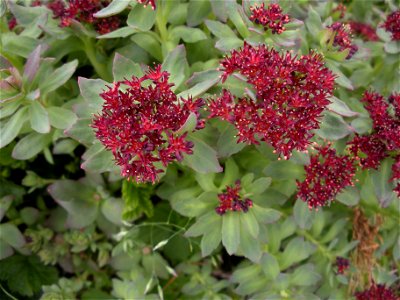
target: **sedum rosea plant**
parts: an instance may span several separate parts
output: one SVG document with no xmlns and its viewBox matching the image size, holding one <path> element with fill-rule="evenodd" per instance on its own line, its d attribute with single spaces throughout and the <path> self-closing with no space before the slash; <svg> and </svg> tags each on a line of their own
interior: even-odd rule
<svg viewBox="0 0 400 300">
<path fill-rule="evenodd" d="M 1 29 L 0 66 L 0 299 L 7 299 L 333 299 L 338 300 L 399 299 L 400 224 L 400 9 L 397 1 L 346 1 L 106 0 L 6 0 L 0 3 Z"/>
</svg>

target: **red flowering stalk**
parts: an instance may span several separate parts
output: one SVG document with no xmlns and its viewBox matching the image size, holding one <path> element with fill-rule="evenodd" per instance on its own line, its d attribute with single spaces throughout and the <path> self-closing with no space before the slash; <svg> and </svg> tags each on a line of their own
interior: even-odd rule
<svg viewBox="0 0 400 300">
<path fill-rule="evenodd" d="M 394 189 L 394 190 L 400 198 L 400 156 L 399 154 L 396 158 L 395 162 L 392 166 L 392 174 L 391 181 L 394 181 L 396 185 Z M 397 181 L 397 185 L 396 183 Z"/>
<path fill-rule="evenodd" d="M 353 160 L 347 156 L 337 156 L 335 150 L 328 146 L 330 145 L 318 148 L 318 154 L 311 156 L 309 165 L 305 166 L 306 175 L 306 179 L 302 182 L 297 181 L 298 191 L 298 197 L 307 203 L 310 209 L 326 205 L 335 198 L 335 197 L 341 190 L 347 186 L 353 185 L 352 179 L 356 170 L 353 165 Z"/>
<path fill-rule="evenodd" d="M 259 6 L 255 5 L 250 7 L 251 13 L 250 20 L 254 21 L 257 24 L 261 24 L 265 30 L 271 29 L 273 34 L 279 34 L 284 33 L 285 29 L 283 25 L 289 23 L 290 19 L 287 14 L 282 14 L 282 10 L 279 4 L 270 4 L 266 10 L 264 3 Z"/>
<path fill-rule="evenodd" d="M 341 257 L 336 257 L 336 260 L 337 274 L 344 274 L 345 271 L 349 268 L 350 264 L 348 259 Z"/>
<path fill-rule="evenodd" d="M 238 142 L 246 142 L 250 144 L 259 144 L 259 139 L 272 145 L 278 154 L 288 158 L 294 149 L 301 150 L 306 149 L 313 134 L 311 130 L 319 128 L 319 118 L 322 112 L 330 102 L 328 98 L 332 93 L 334 85 L 334 75 L 324 66 L 322 57 L 314 53 L 299 58 L 291 56 L 290 52 L 279 54 L 275 49 L 268 49 L 264 44 L 254 48 L 246 43 L 242 49 L 232 51 L 229 57 L 225 58 L 221 63 L 224 72 L 222 76 L 224 82 L 229 75 L 237 71 L 246 77 L 248 82 L 254 86 L 257 100 L 242 98 L 237 100 L 227 91 L 223 91 L 222 96 L 209 102 L 210 118 L 218 117 L 233 124 L 238 131 Z"/>
<path fill-rule="evenodd" d="M 150 4 L 151 7 L 154 11 L 156 8 L 156 0 L 137 0 L 139 4 L 140 3 L 145 5 L 143 6 L 145 7 Z"/>
<path fill-rule="evenodd" d="M 388 112 L 389 104 L 385 101 L 383 97 L 377 93 L 371 92 L 365 92 L 363 98 L 360 100 L 366 104 L 365 108 L 369 112 L 370 116 L 373 121 L 373 128 L 374 130 L 381 140 L 385 142 L 389 151 L 400 150 L 400 119 L 398 111 L 399 101 L 399 95 L 395 94 L 388 98 L 392 101 L 395 111 L 395 115 L 393 116 Z"/>
<path fill-rule="evenodd" d="M 370 288 L 364 291 L 355 293 L 355 296 L 357 300 L 399 300 L 399 298 L 392 289 L 389 288 L 382 284 L 376 284 L 374 283 Z"/>
<path fill-rule="evenodd" d="M 388 15 L 387 18 L 384 23 L 381 27 L 385 28 L 386 31 L 391 33 L 392 35 L 392 40 L 397 41 L 399 41 L 400 39 L 400 10 L 398 10 Z"/>
<path fill-rule="evenodd" d="M 347 9 L 346 6 L 341 3 L 339 3 L 336 8 L 332 10 L 332 14 L 338 13 L 339 17 L 339 18 L 343 18 L 345 15 Z"/>
<path fill-rule="evenodd" d="M 378 41 L 379 39 L 374 28 L 368 24 L 367 24 L 360 22 L 355 21 L 351 21 L 348 23 L 353 33 L 359 36 L 363 39 L 367 41 Z"/>
<path fill-rule="evenodd" d="M 169 73 L 161 70 L 160 64 L 154 70 L 150 70 L 142 77 L 134 77 L 130 80 L 116 82 L 100 95 L 105 101 L 101 114 L 94 118 L 92 126 L 97 129 L 96 136 L 104 145 L 107 149 L 111 150 L 117 163 L 121 168 L 121 173 L 123 177 L 131 178 L 137 182 L 156 182 L 158 174 L 163 172 L 158 165 L 166 166 L 175 160 L 182 161 L 183 153 L 192 154 L 193 143 L 186 140 L 186 133 L 177 133 L 192 112 L 199 117 L 199 109 L 205 102 L 201 99 L 195 100 L 179 98 L 171 91 L 172 84 L 168 83 Z M 205 124 L 199 119 L 196 130 L 202 128 Z M 148 82 L 153 83 L 148 86 Z"/>
<path fill-rule="evenodd" d="M 241 184 L 240 180 L 235 181 L 235 186 L 231 187 L 227 185 L 225 193 L 218 194 L 220 205 L 215 209 L 218 215 L 222 215 L 226 213 L 226 211 L 240 211 L 247 212 L 249 208 L 253 205 L 252 201 L 248 198 L 244 199 L 240 196 Z"/>
<path fill-rule="evenodd" d="M 338 46 L 340 51 L 343 51 L 349 49 L 349 53 L 346 59 L 350 59 L 357 51 L 359 46 L 352 44 L 352 40 L 350 36 L 351 32 L 351 31 L 350 27 L 339 22 L 335 22 L 331 26 L 327 26 L 334 32 L 335 35 L 333 43 L 334 46 Z"/>
</svg>

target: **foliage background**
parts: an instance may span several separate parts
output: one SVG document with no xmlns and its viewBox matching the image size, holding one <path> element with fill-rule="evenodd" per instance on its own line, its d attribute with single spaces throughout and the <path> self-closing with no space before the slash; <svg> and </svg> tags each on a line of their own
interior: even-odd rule
<svg viewBox="0 0 400 300">
<path fill-rule="evenodd" d="M 243 40 L 306 55 L 312 49 L 324 55 L 327 66 L 337 75 L 333 100 L 316 133 L 315 141 L 331 140 L 338 151 L 343 151 L 346 142 L 356 133 L 363 134 L 371 131 L 371 119 L 360 101 L 365 90 L 372 89 L 387 97 L 393 92 L 400 92 L 399 70 L 399 42 L 391 41 L 390 34 L 380 27 L 386 15 L 400 6 L 397 1 L 346 1 L 347 10 L 344 19 L 368 23 L 377 29 L 379 41 L 369 42 L 353 36 L 359 50 L 350 60 L 327 40 L 327 26 L 342 17 L 334 10 L 339 3 L 331 1 L 279 1 L 283 11 L 293 18 L 281 36 L 265 32 L 249 20 L 249 7 L 255 1 L 158 1 L 156 10 L 128 0 L 115 0 L 96 15 L 100 18 L 117 15 L 121 22 L 119 29 L 100 36 L 90 25 L 75 22 L 69 27 L 62 27 L 45 5 L 32 7 L 30 1 L 1 1 L 1 96 L 0 273 L 1 299 L 189 299 L 351 299 L 354 292 L 366 289 L 372 280 L 398 289 L 400 249 L 399 230 L 399 203 L 390 181 L 393 159 L 387 158 L 377 170 L 358 172 L 356 186 L 345 189 L 330 206 L 311 212 L 305 203 L 296 199 L 296 180 L 304 179 L 304 167 L 309 161 L 309 154 L 297 152 L 288 160 L 279 160 L 269 145 L 249 146 L 236 143 L 235 128 L 219 120 L 208 120 L 206 128 L 190 135 L 195 144 L 194 155 L 186 157 L 183 164 L 172 164 L 158 184 L 137 184 L 122 179 L 110 153 L 96 140 L 90 124 L 94 114 L 100 112 L 103 101 L 99 94 L 109 82 L 140 75 L 146 67 L 158 62 L 170 73 L 177 95 L 210 98 L 227 88 L 235 95 L 242 96 L 247 84 L 233 76 L 224 83 L 220 81 L 219 61 L 228 51 L 243 46 Z M 247 214 L 230 213 L 221 217 L 214 212 L 218 202 L 217 195 L 238 179 L 255 205 Z M 350 259 L 350 270 L 338 276 L 335 262 L 337 255 Z M 367 237 L 361 242 L 375 250 L 367 255 L 359 249 L 360 236 Z M 11 31 L 6 24 L 15 15 L 18 25 Z M 361 255 L 365 265 L 356 258 Z"/>
</svg>

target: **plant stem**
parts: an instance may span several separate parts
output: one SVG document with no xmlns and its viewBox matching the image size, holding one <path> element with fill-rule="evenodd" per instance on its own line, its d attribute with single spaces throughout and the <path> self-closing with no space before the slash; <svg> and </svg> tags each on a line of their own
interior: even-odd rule
<svg viewBox="0 0 400 300">
<path fill-rule="evenodd" d="M 112 81 L 112 79 L 106 67 L 106 65 L 98 60 L 98 55 L 94 46 L 93 39 L 89 38 L 84 38 L 82 39 L 84 46 L 84 50 L 90 62 L 93 66 L 96 72 L 101 78 L 110 82 Z"/>
</svg>

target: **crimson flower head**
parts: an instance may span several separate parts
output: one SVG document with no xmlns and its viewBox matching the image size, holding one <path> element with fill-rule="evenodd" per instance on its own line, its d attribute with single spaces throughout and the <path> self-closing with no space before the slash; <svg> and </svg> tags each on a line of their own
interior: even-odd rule
<svg viewBox="0 0 400 300">
<path fill-rule="evenodd" d="M 156 0 L 137 0 L 138 2 L 139 3 L 144 4 L 145 7 L 150 4 L 151 7 L 154 11 L 156 8 Z"/>
<path fill-rule="evenodd" d="M 215 209 L 218 215 L 222 215 L 226 213 L 226 211 L 240 211 L 247 212 L 249 208 L 253 206 L 252 200 L 248 199 L 249 198 L 244 199 L 240 196 L 241 184 L 240 180 L 237 180 L 234 187 L 227 186 L 225 192 L 218 194 L 219 202 L 220 202 L 219 206 Z"/>
<path fill-rule="evenodd" d="M 340 51 L 343 51 L 349 49 L 349 53 L 346 59 L 350 59 L 358 50 L 358 46 L 352 43 L 352 40 L 350 36 L 351 32 L 350 26 L 346 25 L 343 24 L 339 22 L 335 22 L 330 26 L 328 26 L 333 32 L 335 35 L 333 43 L 334 46 L 338 46 Z"/>
<path fill-rule="evenodd" d="M 309 165 L 305 166 L 306 176 L 305 180 L 302 182 L 297 181 L 298 193 L 298 197 L 307 203 L 310 209 L 326 205 L 331 201 L 333 201 L 338 193 L 347 186 L 353 185 L 352 179 L 355 173 L 355 168 L 353 165 L 353 160 L 347 156 L 340 156 L 336 155 L 336 151 L 328 146 L 318 147 L 318 153 L 311 156 Z"/>
<path fill-rule="evenodd" d="M 399 300 L 399 297 L 397 297 L 394 291 L 388 287 L 382 284 L 376 284 L 374 283 L 370 288 L 361 292 L 359 292 L 355 293 L 355 296 L 356 300 Z"/>
<path fill-rule="evenodd" d="M 105 34 L 115 30 L 119 28 L 120 22 L 119 17 L 115 16 L 104 18 L 98 18 L 94 17 L 94 14 L 109 4 L 108 0 L 103 1 L 101 0 L 69 0 L 67 6 L 62 0 L 55 0 L 48 3 L 47 7 L 53 11 L 54 18 L 60 18 L 60 27 L 66 27 L 70 26 L 73 20 L 79 21 L 79 22 L 87 24 L 91 24 L 97 32 L 101 34 Z"/>
<path fill-rule="evenodd" d="M 323 111 L 330 102 L 328 99 L 332 94 L 335 78 L 331 71 L 324 66 L 322 56 L 314 53 L 299 57 L 292 56 L 290 52 L 280 53 L 263 45 L 253 47 L 246 43 L 242 49 L 232 51 L 229 57 L 224 58 L 221 63 L 223 73 L 222 77 L 223 81 L 230 75 L 237 72 L 246 77 L 248 83 L 254 87 L 256 99 L 242 98 L 237 99 L 228 91 L 224 90 L 221 96 L 209 103 L 210 118 L 218 117 L 231 123 L 235 126 L 238 132 L 238 142 L 245 142 L 251 144 L 259 144 L 259 140 L 264 141 L 272 145 L 278 154 L 288 158 L 294 149 L 302 151 L 306 149 L 313 134 L 312 130 L 319 128 L 319 119 Z"/>
<path fill-rule="evenodd" d="M 273 34 L 279 34 L 284 33 L 285 29 L 283 25 L 289 23 L 290 19 L 287 14 L 282 14 L 282 8 L 277 4 L 269 4 L 268 8 L 265 8 L 264 2 L 259 6 L 255 5 L 255 6 L 250 7 L 251 13 L 250 20 L 254 21 L 257 24 L 261 24 L 264 28 L 264 30 L 271 29 Z"/>
<path fill-rule="evenodd" d="M 336 257 L 336 260 L 337 274 L 344 274 L 345 271 L 349 268 L 350 264 L 348 259 L 341 257 Z"/>
<path fill-rule="evenodd" d="M 380 162 L 386 157 L 388 156 L 386 144 L 383 142 L 377 134 L 372 134 L 361 136 L 357 135 L 347 144 L 350 146 L 349 150 L 357 160 L 358 159 L 360 164 L 363 169 L 370 169 L 368 168 L 376 169 L 380 166 Z"/>
<path fill-rule="evenodd" d="M 400 39 L 400 10 L 398 10 L 388 15 L 387 18 L 382 26 L 386 31 L 391 33 L 392 35 L 392 40 L 397 41 L 399 41 Z"/>
<path fill-rule="evenodd" d="M 161 66 L 157 65 L 154 69 L 150 69 L 144 76 L 140 77 L 133 76 L 131 80 L 120 81 L 115 83 L 100 95 L 105 101 L 103 106 L 102 113 L 94 118 L 92 126 L 96 129 L 96 136 L 107 149 L 111 150 L 117 163 L 121 168 L 121 173 L 123 177 L 131 178 L 137 182 L 155 182 L 159 173 L 162 173 L 161 166 L 165 166 L 176 160 L 181 161 L 184 153 L 192 154 L 193 143 L 186 139 L 187 134 L 178 132 L 192 113 L 199 117 L 199 111 L 204 102 L 201 98 L 197 100 L 178 98 L 171 90 L 172 84 L 168 83 L 169 73 L 161 70 Z M 203 127 L 203 123 L 200 119 L 197 124 L 197 129 Z"/>
<path fill-rule="evenodd" d="M 367 41 L 378 41 L 379 39 L 376 33 L 376 31 L 371 25 L 364 23 L 355 21 L 351 21 L 348 23 L 353 33 L 359 36 L 363 39 Z"/>
</svg>

